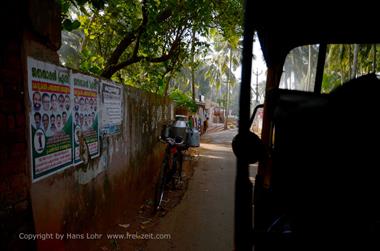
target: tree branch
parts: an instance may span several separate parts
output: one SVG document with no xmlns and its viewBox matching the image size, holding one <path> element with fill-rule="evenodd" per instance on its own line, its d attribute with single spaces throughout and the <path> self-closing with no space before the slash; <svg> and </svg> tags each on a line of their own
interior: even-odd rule
<svg viewBox="0 0 380 251">
<path fill-rule="evenodd" d="M 143 17 L 142 22 L 137 32 L 136 41 L 132 57 L 137 57 L 140 44 L 141 36 L 143 32 L 146 28 L 148 21 L 148 13 L 146 4 L 146 0 L 143 0 L 142 7 L 142 13 Z"/>
<path fill-rule="evenodd" d="M 179 42 L 174 42 L 170 50 L 167 54 L 164 54 L 159 57 L 144 57 L 135 55 L 128 59 L 116 65 L 115 65 L 111 68 L 110 69 L 111 76 L 116 72 L 125 67 L 132 64 L 142 61 L 146 61 L 154 63 L 164 62 L 168 60 L 175 54 L 175 50 L 176 50 L 179 44 Z"/>
<path fill-rule="evenodd" d="M 107 74 L 110 74 L 106 76 L 102 74 L 102 76 L 110 78 L 114 73 L 122 69 L 127 66 L 141 61 L 145 61 L 153 63 L 157 63 L 164 62 L 172 58 L 175 54 L 177 50 L 180 46 L 181 38 L 186 28 L 182 28 L 177 32 L 176 37 L 171 46 L 168 53 L 163 53 L 161 56 L 157 57 L 149 57 L 138 56 L 137 52 L 136 47 L 134 52 L 131 57 L 124 61 L 118 64 L 113 65 L 108 68 Z"/>
<path fill-rule="evenodd" d="M 142 7 L 141 5 L 143 19 L 139 27 L 136 29 L 126 34 L 126 35 L 118 45 L 107 62 L 106 67 L 102 73 L 101 76 L 108 78 L 109 78 L 113 75 L 112 68 L 116 65 L 124 51 L 133 43 L 136 39 L 136 44 L 134 50 L 132 58 L 136 56 L 139 47 L 140 39 L 142 32 L 145 30 L 148 19 L 147 8 L 146 3 L 147 5 L 147 0 L 143 0 L 142 3 Z"/>
<path fill-rule="evenodd" d="M 123 39 L 118 45 L 107 62 L 106 66 L 101 75 L 104 77 L 109 78 L 117 71 L 126 66 L 140 61 L 138 56 L 138 52 L 140 44 L 141 35 L 145 31 L 148 21 L 148 17 L 147 0 L 143 0 L 141 8 L 142 8 L 142 14 L 143 18 L 141 23 L 139 27 L 125 35 Z M 118 64 L 119 59 L 124 52 L 135 40 L 135 45 L 131 57 L 122 63 Z M 162 22 L 168 19 L 172 14 L 172 9 L 169 7 L 160 13 L 154 22 L 158 23 Z M 121 64 L 123 67 L 119 68 Z"/>
<path fill-rule="evenodd" d="M 113 73 L 111 73 L 112 69 L 117 63 L 120 57 L 127 47 L 135 40 L 136 36 L 137 35 L 133 32 L 131 32 L 127 34 L 119 44 L 112 54 L 108 61 L 107 60 L 106 66 L 101 75 L 102 76 L 108 78 L 110 78 L 111 77 Z"/>
</svg>

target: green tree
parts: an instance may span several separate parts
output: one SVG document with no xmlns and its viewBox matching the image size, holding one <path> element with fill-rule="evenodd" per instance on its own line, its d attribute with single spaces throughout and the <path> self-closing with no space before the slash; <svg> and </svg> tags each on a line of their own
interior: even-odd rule
<svg viewBox="0 0 380 251">
<path fill-rule="evenodd" d="M 71 53 L 71 59 L 66 58 L 68 50 L 62 50 L 63 61 L 70 67 L 79 66 L 82 70 L 124 82 L 156 92 L 167 94 L 168 84 L 173 77 L 189 59 L 192 51 L 198 51 L 206 42 L 193 41 L 193 34 L 202 37 L 206 37 L 210 28 L 214 28 L 225 37 L 229 37 L 235 34 L 241 34 L 241 30 L 243 5 L 242 0 L 194 0 L 190 1 L 178 0 L 110 0 L 96 1 L 102 3 L 94 7 L 95 0 L 90 1 L 82 0 L 62 1 L 66 3 L 71 2 L 76 4 L 78 13 L 76 19 L 80 24 L 78 38 L 80 46 L 74 46 L 66 45 L 77 51 L 79 62 L 75 61 L 74 53 Z M 195 47 L 191 48 L 192 43 Z"/>
<path fill-rule="evenodd" d="M 234 87 L 237 81 L 235 75 L 234 77 L 233 71 L 240 65 L 241 51 L 239 44 L 240 36 L 231 36 L 227 38 L 220 36 L 214 29 L 210 33 L 211 39 L 214 41 L 213 46 L 213 52 L 208 59 L 209 70 L 206 74 L 211 84 L 215 85 L 218 89 L 225 83 L 225 118 L 225 129 L 227 129 L 227 123 L 229 110 L 230 96 L 230 89 Z"/>
<path fill-rule="evenodd" d="M 311 85 L 315 77 L 315 73 L 318 51 L 318 45 L 309 45 L 307 46 L 301 46 L 293 49 L 287 56 L 284 66 L 284 72 L 281 81 L 282 86 L 287 89 L 306 90 L 310 90 L 312 86 Z"/>
<path fill-rule="evenodd" d="M 324 76 L 322 86 L 322 92 L 328 92 L 352 78 L 372 72 L 376 72 L 378 68 L 376 63 L 378 55 L 377 50 L 377 45 L 371 44 L 356 44 L 352 45 L 348 44 L 335 44 L 327 46 L 327 64 L 325 68 Z"/>
</svg>

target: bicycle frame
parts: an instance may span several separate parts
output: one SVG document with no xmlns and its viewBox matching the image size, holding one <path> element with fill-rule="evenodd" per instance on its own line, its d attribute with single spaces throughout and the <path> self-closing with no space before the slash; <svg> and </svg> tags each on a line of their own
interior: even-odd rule
<svg viewBox="0 0 380 251">
<path fill-rule="evenodd" d="M 158 181 L 156 187 L 155 196 L 155 200 L 154 205 L 156 210 L 160 208 L 161 204 L 164 194 L 165 186 L 172 182 L 172 189 L 175 189 L 177 185 L 181 180 L 182 174 L 182 147 L 183 141 L 179 143 L 175 142 L 175 140 L 171 138 L 165 138 L 165 140 L 159 138 L 161 142 L 167 144 L 165 151 L 165 155 L 162 164 Z"/>
<path fill-rule="evenodd" d="M 166 170 L 165 171 L 165 184 L 167 185 L 171 181 L 173 181 L 174 176 L 178 170 L 179 173 L 183 172 L 182 171 L 182 166 L 181 155 L 182 155 L 181 151 L 177 145 L 172 145 L 168 144 L 166 150 L 165 160 L 163 160 L 167 163 L 165 166 Z M 173 189 L 174 187 L 174 181 L 173 183 Z"/>
</svg>

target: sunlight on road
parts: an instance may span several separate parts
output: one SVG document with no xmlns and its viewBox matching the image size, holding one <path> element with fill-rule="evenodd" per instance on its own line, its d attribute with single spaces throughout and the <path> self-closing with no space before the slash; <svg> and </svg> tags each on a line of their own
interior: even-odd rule
<svg viewBox="0 0 380 251">
<path fill-rule="evenodd" d="M 212 159 L 225 159 L 225 157 L 218 156 L 212 155 L 207 155 L 201 154 L 198 156 Z"/>
<path fill-rule="evenodd" d="M 201 147 L 207 150 L 221 151 L 230 152 L 232 151 L 231 147 L 228 147 L 220 145 L 215 144 L 201 143 Z"/>
</svg>

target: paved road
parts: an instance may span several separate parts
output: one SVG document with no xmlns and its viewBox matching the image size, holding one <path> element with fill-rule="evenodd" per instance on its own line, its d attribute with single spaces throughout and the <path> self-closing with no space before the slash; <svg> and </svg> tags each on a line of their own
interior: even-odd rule
<svg viewBox="0 0 380 251">
<path fill-rule="evenodd" d="M 202 136 L 202 141 L 200 149 L 200 156 L 187 191 L 181 203 L 164 217 L 158 226 L 155 232 L 165 234 L 171 234 L 171 240 L 149 240 L 145 249 L 147 251 L 158 250 L 163 251 L 168 250 L 185 251 L 192 250 L 196 251 L 223 250 L 233 250 L 233 226 L 234 192 L 235 169 L 236 161 L 231 148 L 231 141 L 233 137 L 237 132 L 236 130 L 223 131 L 208 133 Z"/>
</svg>

